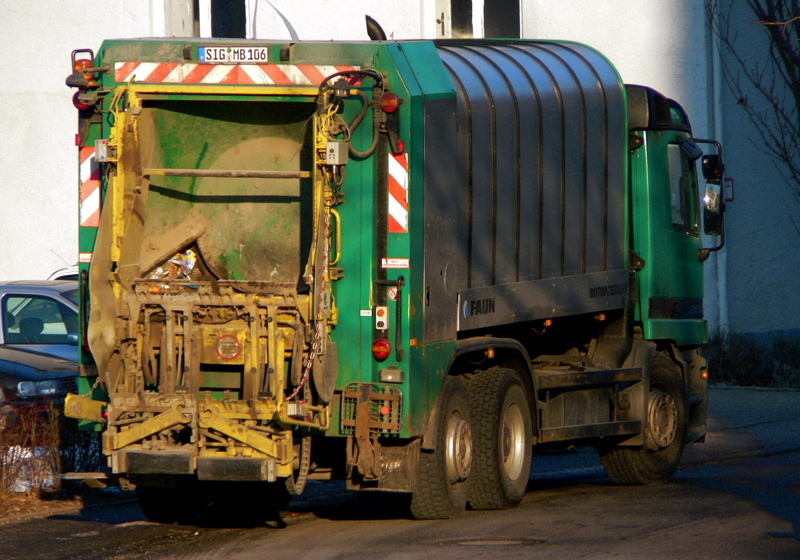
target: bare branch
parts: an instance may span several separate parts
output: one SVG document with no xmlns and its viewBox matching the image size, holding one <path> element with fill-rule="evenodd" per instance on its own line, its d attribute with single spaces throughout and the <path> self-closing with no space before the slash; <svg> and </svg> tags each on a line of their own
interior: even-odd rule
<svg viewBox="0 0 800 560">
<path fill-rule="evenodd" d="M 794 195 L 800 198 L 800 42 L 800 0 L 746 0 L 747 5 L 755 17 L 757 24 L 762 26 L 767 40 L 762 53 L 747 52 L 741 47 L 737 26 L 744 22 L 732 21 L 733 2 L 728 3 L 727 9 L 722 9 L 717 1 L 710 2 L 707 11 L 707 24 L 717 38 L 724 53 L 721 70 L 726 85 L 758 132 L 760 142 L 752 141 L 755 147 L 773 159 L 779 172 L 790 187 Z"/>
</svg>

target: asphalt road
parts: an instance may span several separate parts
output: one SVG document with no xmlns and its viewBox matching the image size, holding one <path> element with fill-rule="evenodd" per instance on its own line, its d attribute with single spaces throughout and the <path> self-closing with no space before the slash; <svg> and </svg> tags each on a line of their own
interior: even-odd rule
<svg viewBox="0 0 800 560">
<path fill-rule="evenodd" d="M 470 512 L 448 521 L 412 521 L 405 517 L 401 498 L 392 495 L 348 493 L 337 483 L 317 483 L 294 503 L 282 519 L 260 527 L 229 527 L 225 519 L 203 519 L 197 526 L 159 525 L 146 521 L 134 504 L 92 509 L 0 526 L 0 559 L 179 559 L 348 558 L 410 559 L 431 556 L 441 559 L 469 558 L 716 559 L 798 560 L 800 554 L 800 392 L 714 388 L 712 392 L 708 442 L 688 448 L 683 466 L 670 484 L 645 487 L 614 486 L 604 474 L 595 453 L 587 449 L 536 456 L 529 491 L 518 509 L 496 512 Z"/>
</svg>

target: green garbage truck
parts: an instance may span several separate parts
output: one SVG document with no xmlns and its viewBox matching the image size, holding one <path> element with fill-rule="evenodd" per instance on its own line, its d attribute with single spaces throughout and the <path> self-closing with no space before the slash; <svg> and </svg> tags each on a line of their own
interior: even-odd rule
<svg viewBox="0 0 800 560">
<path fill-rule="evenodd" d="M 501 509 L 518 505 L 526 492 L 534 449 L 595 446 L 611 479 L 628 485 L 661 482 L 674 474 L 686 444 L 703 441 L 706 429 L 707 367 L 698 349 L 708 333 L 703 314 L 703 261 L 721 245 L 722 221 L 722 149 L 716 141 L 695 139 L 681 105 L 648 87 L 624 84 L 610 61 L 591 47 L 571 42 L 512 40 L 313 42 L 178 38 L 107 40 L 98 51 L 74 50 L 67 85 L 74 88 L 80 157 L 81 389 L 66 403 L 67 413 L 102 433 L 109 470 L 136 488 L 142 508 L 153 519 L 170 520 L 199 506 L 206 493 L 219 488 L 234 506 L 259 511 L 303 492 L 308 479 L 342 479 L 350 489 L 407 493 L 416 518 L 447 518 L 464 509 Z"/>
</svg>

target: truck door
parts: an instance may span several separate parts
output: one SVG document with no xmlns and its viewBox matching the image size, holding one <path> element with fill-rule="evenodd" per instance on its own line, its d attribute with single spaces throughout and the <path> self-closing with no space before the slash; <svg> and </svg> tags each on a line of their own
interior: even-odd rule
<svg viewBox="0 0 800 560">
<path fill-rule="evenodd" d="M 700 153 L 688 134 L 667 130 L 645 131 L 645 143 L 635 153 L 632 160 L 632 169 L 634 216 L 634 244 L 636 252 L 644 261 L 644 268 L 639 272 L 640 310 L 646 339 L 672 339 L 679 345 L 700 343 L 705 335 L 702 301 L 703 293 L 703 278 L 702 265 L 698 258 L 700 246 L 699 227 L 699 206 L 695 162 Z"/>
</svg>

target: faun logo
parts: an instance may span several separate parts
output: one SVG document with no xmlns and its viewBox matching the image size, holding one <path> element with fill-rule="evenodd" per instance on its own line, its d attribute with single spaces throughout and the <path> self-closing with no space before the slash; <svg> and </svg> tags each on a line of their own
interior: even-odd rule
<svg viewBox="0 0 800 560">
<path fill-rule="evenodd" d="M 462 310 L 464 318 L 475 315 L 480 315 L 491 314 L 495 312 L 495 298 L 486 298 L 488 299 L 468 300 L 463 303 Z"/>
<path fill-rule="evenodd" d="M 628 289 L 628 284 L 616 284 L 612 285 L 607 285 L 591 287 L 589 290 L 590 294 L 589 295 L 590 298 L 601 298 L 619 295 L 626 293 Z"/>
</svg>

